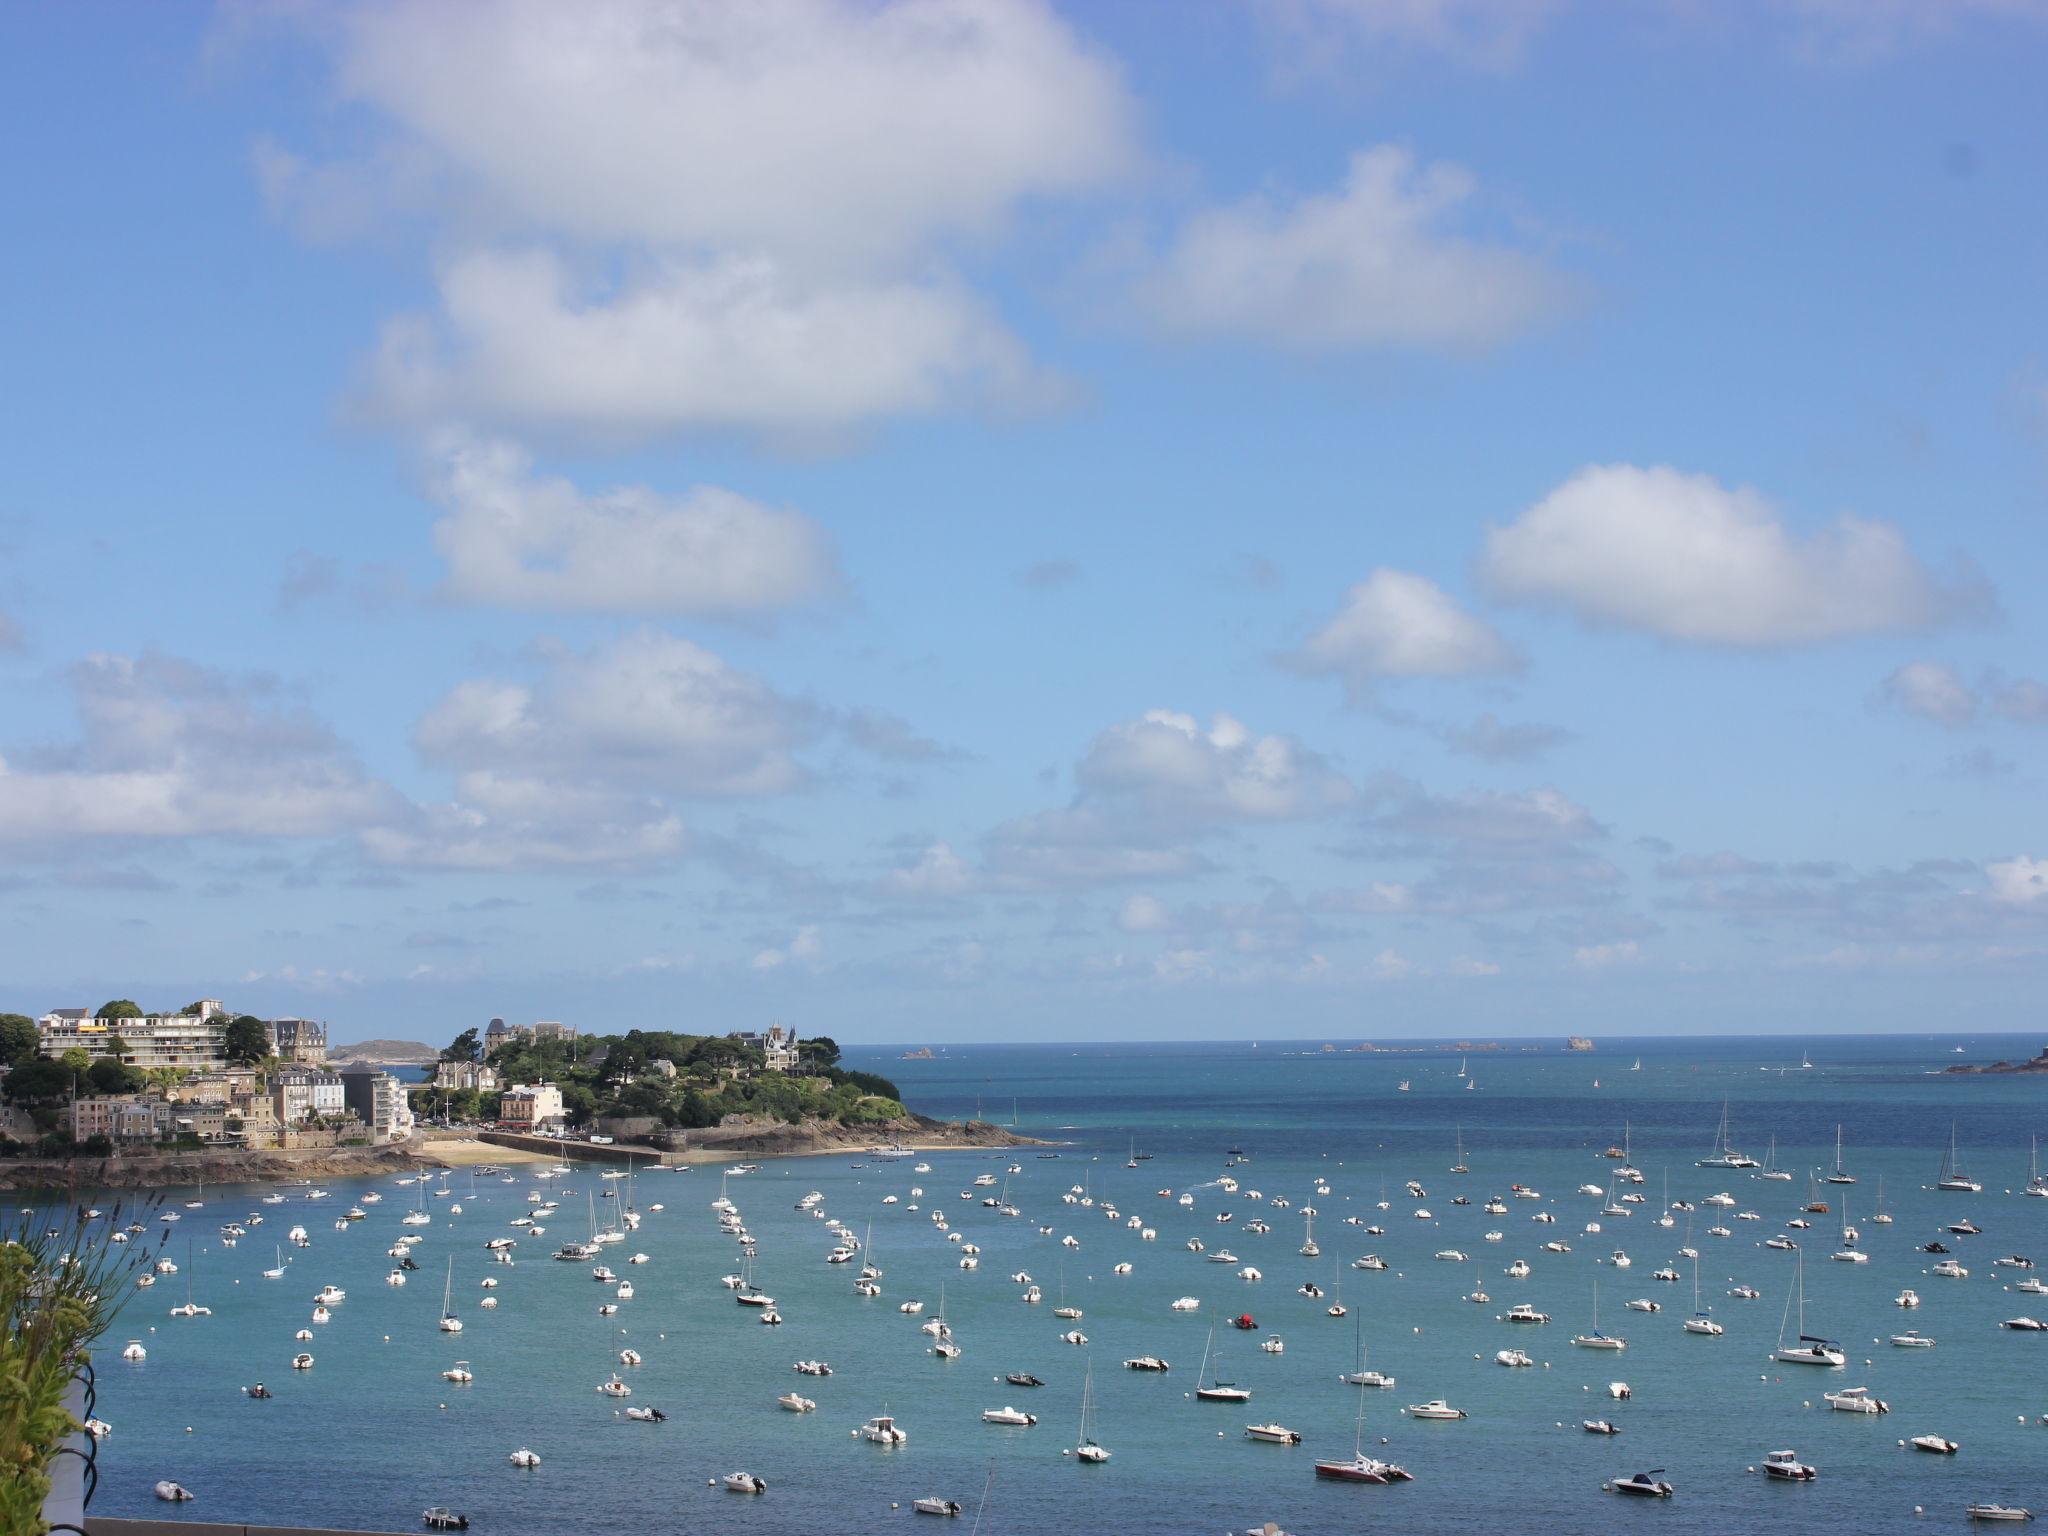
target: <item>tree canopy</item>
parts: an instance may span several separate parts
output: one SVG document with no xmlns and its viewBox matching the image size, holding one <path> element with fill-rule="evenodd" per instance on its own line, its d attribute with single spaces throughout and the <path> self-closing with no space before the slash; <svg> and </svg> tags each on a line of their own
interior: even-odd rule
<svg viewBox="0 0 2048 1536">
<path fill-rule="evenodd" d="M 145 1018 L 144 1010 L 132 1000 L 124 999 L 116 999 L 103 1004 L 97 1011 L 95 1017 L 100 1020 Z"/>
<path fill-rule="evenodd" d="M 0 1013 L 0 1065 L 11 1066 L 35 1056 L 39 1048 L 40 1034 L 35 1022 L 28 1016 L 16 1013 Z"/>
<path fill-rule="evenodd" d="M 447 1061 L 474 1062 L 480 1058 L 482 1051 L 479 1030 L 471 1026 L 458 1035 L 440 1054 L 440 1060 Z"/>
<path fill-rule="evenodd" d="M 270 1054 L 269 1034 L 262 1020 L 252 1015 L 244 1014 L 236 1017 L 226 1027 L 223 1040 L 224 1052 L 230 1061 L 247 1064 L 259 1061 Z"/>
</svg>

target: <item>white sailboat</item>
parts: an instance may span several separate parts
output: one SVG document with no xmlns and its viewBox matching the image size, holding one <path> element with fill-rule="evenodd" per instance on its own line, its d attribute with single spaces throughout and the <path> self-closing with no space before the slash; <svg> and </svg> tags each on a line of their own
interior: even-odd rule
<svg viewBox="0 0 2048 1536">
<path fill-rule="evenodd" d="M 1683 1331 L 1702 1336 L 1722 1336 L 1725 1330 L 1721 1324 L 1711 1318 L 1701 1307 L 1698 1266 L 1695 1262 L 1692 1269 L 1694 1296 L 1694 1314 L 1682 1324 Z"/>
<path fill-rule="evenodd" d="M 1835 1185 L 1847 1185 L 1856 1183 L 1856 1179 L 1844 1169 L 1842 1159 L 1843 1128 L 1838 1122 L 1833 1167 L 1829 1173 L 1824 1176 L 1824 1182 Z"/>
<path fill-rule="evenodd" d="M 443 1313 L 439 1326 L 442 1331 L 454 1333 L 462 1331 L 464 1325 L 452 1308 L 452 1254 L 448 1258 L 447 1277 L 444 1286 L 444 1304 Z"/>
<path fill-rule="evenodd" d="M 1452 1174 L 1461 1175 L 1469 1173 L 1462 1147 L 1462 1129 L 1461 1125 L 1456 1128 L 1456 1160 L 1449 1170 Z"/>
<path fill-rule="evenodd" d="M 2038 1136 L 2030 1138 L 2030 1163 L 2029 1180 L 2023 1192 L 2028 1196 L 2048 1198 L 2048 1177 L 2041 1174 L 2038 1162 Z"/>
<path fill-rule="evenodd" d="M 1305 1239 L 1298 1251 L 1304 1256 L 1313 1257 L 1320 1256 L 1321 1249 L 1315 1242 L 1313 1236 L 1313 1212 L 1304 1214 L 1305 1226 Z"/>
<path fill-rule="evenodd" d="M 1770 1138 L 1765 1161 L 1756 1176 L 1764 1180 L 1783 1182 L 1791 1182 L 1794 1176 L 1791 1171 L 1775 1167 L 1775 1135 Z"/>
<path fill-rule="evenodd" d="M 1598 1280 L 1593 1283 L 1593 1325 L 1588 1333 L 1572 1337 L 1573 1346 L 1584 1348 L 1619 1351 L 1627 1347 L 1626 1338 L 1605 1335 L 1598 1327 Z"/>
<path fill-rule="evenodd" d="M 1723 1110 L 1717 1131 L 1714 1148 L 1709 1157 L 1696 1161 L 1696 1166 L 1737 1169 L 1755 1168 L 1759 1166 L 1756 1160 L 1748 1157 L 1733 1148 L 1729 1138 L 1729 1115 L 1728 1102 L 1724 1097 Z"/>
<path fill-rule="evenodd" d="M 1787 1310 L 1781 1321 L 1780 1339 L 1773 1358 L 1786 1363 L 1839 1367 L 1846 1363 L 1846 1353 L 1836 1341 L 1805 1334 L 1804 1328 L 1803 1249 L 1797 1260 L 1795 1292 L 1798 1315 L 1798 1342 L 1788 1346 L 1785 1342 L 1786 1325 L 1791 1316 L 1792 1298 L 1788 1298 Z"/>
<path fill-rule="evenodd" d="M 1981 1183 L 1967 1176 L 1962 1170 L 1956 1151 L 1956 1134 L 1953 1120 L 1951 1130 L 1951 1142 L 1935 1187 L 1941 1191 L 1980 1193 L 1982 1189 Z"/>
<path fill-rule="evenodd" d="M 1086 1464 L 1101 1464 L 1110 1459 L 1111 1453 L 1093 1438 L 1091 1422 L 1093 1416 L 1092 1361 L 1085 1375 L 1077 1444 L 1071 1453 L 1077 1461 Z"/>
</svg>

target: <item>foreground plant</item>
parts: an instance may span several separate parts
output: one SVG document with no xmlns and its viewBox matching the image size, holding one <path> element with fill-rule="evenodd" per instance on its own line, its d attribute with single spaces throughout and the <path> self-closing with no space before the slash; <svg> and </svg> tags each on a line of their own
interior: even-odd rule
<svg viewBox="0 0 2048 1536">
<path fill-rule="evenodd" d="M 64 1402 L 72 1378 L 90 1362 L 90 1346 L 109 1330 L 122 1305 L 135 1292 L 135 1276 L 155 1259 L 142 1243 L 114 1243 L 124 1221 L 147 1220 L 154 1202 L 126 1213 L 119 1207 L 90 1219 L 81 1205 L 22 1210 L 0 1227 L 0 1436 L 0 1536 L 43 1536 L 42 1505 L 50 1490 L 49 1464 L 59 1448 L 82 1427 Z"/>
</svg>

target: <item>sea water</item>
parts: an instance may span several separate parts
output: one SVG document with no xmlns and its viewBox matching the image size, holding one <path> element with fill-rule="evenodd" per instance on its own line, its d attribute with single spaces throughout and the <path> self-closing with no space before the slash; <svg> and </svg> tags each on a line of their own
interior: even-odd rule
<svg viewBox="0 0 2048 1536">
<path fill-rule="evenodd" d="M 136 1297 L 96 1356 L 105 1441 L 92 1513 L 409 1530 L 429 1503 L 462 1509 L 481 1533 L 623 1530 L 901 1531 L 918 1496 L 958 1498 L 987 1531 L 1225 1532 L 1272 1520 L 1302 1536 L 1395 1521 L 1408 1530 L 1550 1530 L 1649 1519 L 1668 1532 L 1752 1532 L 1792 1519 L 1872 1532 L 1957 1522 L 1970 1500 L 2048 1501 L 2048 1335 L 2004 1331 L 2002 1319 L 2048 1312 L 1990 1260 L 2017 1251 L 2048 1264 L 2048 1200 L 2024 1198 L 2029 1135 L 2048 1129 L 2048 1078 L 1945 1075 L 1955 1036 L 1809 1042 L 1748 1039 L 1605 1041 L 1592 1053 L 1513 1048 L 1453 1052 L 1323 1052 L 1316 1044 L 951 1047 L 929 1061 L 849 1051 L 849 1063 L 890 1074 L 921 1113 L 1009 1122 L 1056 1145 L 895 1159 L 838 1155 L 640 1175 L 630 1192 L 645 1224 L 587 1264 L 548 1258 L 613 1203 L 593 1165 L 552 1180 L 450 1173 L 428 1228 L 399 1225 L 422 1189 L 348 1180 L 266 1207 L 259 1188 L 172 1192 L 166 1252 L 182 1269 Z M 1808 1199 L 1808 1170 L 1831 1167 L 1838 1123 L 1854 1186 L 1820 1186 L 1834 1210 L 1803 1232 L 1807 1331 L 1840 1340 L 1850 1363 L 1833 1371 L 1773 1363 L 1798 1255 L 1761 1248 Z M 759 1245 L 753 1273 L 787 1322 L 771 1328 L 718 1282 L 743 1263 L 709 1206 L 723 1184 Z M 859 1264 L 826 1265 L 826 1223 L 795 1207 L 813 1189 L 885 1270 L 879 1298 L 852 1292 Z M 1351 1454 L 1362 1406 L 1364 1447 L 1415 1474 L 1394 1487 L 1317 1483 L 1313 1459 Z M 1710 1151 L 1725 1098 L 1735 1146 L 1796 1172 L 1789 1184 L 1693 1165 Z M 1702 1303 L 1727 1329 L 1718 1339 L 1682 1333 L 1693 1295 L 1685 1213 L 1658 1227 L 1667 1175 L 1671 1200 L 1690 1200 Z M 1625 1134 L 1647 1201 L 1620 1219 L 1578 1187 L 1606 1184 Z M 1601 1491 L 1607 1480 L 1656 1467 L 1678 1496 L 1648 1509 Z M 1103 1466 L 1073 1462 L 1084 1374 L 1092 1365 Z M 1771 1484 L 1752 1469 L 1783 1447 L 1822 1469 L 1812 1485 Z M 1981 1196 L 1934 1191 L 1951 1127 Z M 1822 1393 L 1860 1384 L 1892 1405 L 1881 1418 L 1828 1411 Z M 1252 1390 L 1244 1406 L 1193 1400 L 1205 1349 L 1212 1371 Z M 425 1233 L 407 1286 L 387 1286 L 388 1247 L 406 1230 Z M 541 1240 L 509 1226 L 536 1189 L 561 1202 Z M 1933 1277 L 1919 1245 L 1939 1236 L 1972 1271 L 1967 1281 Z M 1577 1349 L 1599 1283 L 1599 1328 L 1629 1341 L 1620 1354 Z M 1833 1263 L 1844 1197 L 1871 1263 Z M 852 1432 L 887 1411 L 911 1438 L 886 1450 Z M 1400 1409 L 1440 1396 L 1469 1414 L 1460 1422 L 1414 1422 Z M 2033 1054 L 2037 1041 L 1963 1040 L 1970 1060 Z M 1361 1341 L 1394 1390 L 1346 1386 Z M 309 1229 L 280 1281 L 261 1278 L 292 1223 Z M 947 1362 L 927 1352 L 941 1301 L 963 1355 Z M 1246 1440 L 1245 1425 L 1274 1421 L 1304 1434 L 1295 1448 Z M 1962 1442 L 1958 1457 L 1925 1456 L 1898 1442 L 1931 1431 Z M 707 1485 L 738 1468 L 768 1480 L 758 1499 Z M 605 1318 L 599 1261 L 637 1291 Z M 314 1292 L 331 1282 L 349 1293 L 325 1325 L 310 1322 Z M 1039 1417 L 1031 1428 L 984 1425 L 981 1410 L 1010 1404 Z M 1543 1192 L 1489 1216 L 1481 1204 L 1516 1182 Z M 460 1335 L 437 1329 L 450 1256 Z M 197 1500 L 174 1508 L 151 1498 L 157 1478 L 181 1481 Z M 1496 1320 L 1521 1300 L 1553 1315 L 1545 1328 Z M 1938 1339 L 1933 1350 L 1895 1350 L 1881 1341 L 1911 1327 Z M 255 1212 L 266 1221 L 228 1249 L 217 1227 Z M 333 1222 L 373 1186 L 385 1197 L 342 1231 Z M 595 1391 L 616 1367 L 634 1388 L 626 1404 Z M 492 1262 L 485 1241 L 520 1236 L 512 1266 Z M 173 1319 L 188 1282 L 211 1317 Z M 1170 1360 L 1165 1376 L 1123 1369 L 1139 1353 Z M 627 1403 L 664 1409 L 665 1425 L 625 1421 Z M 1210 1264 L 1188 1242 L 1233 1250 L 1239 1265 Z M 775 1404 L 792 1388 L 819 1404 L 800 1416 Z M 1492 1357 L 1513 1346 L 1539 1363 L 1510 1371 Z M 1311 1204 L 1319 1259 L 1298 1254 Z M 460 1387 L 440 1376 L 459 1357 L 477 1378 Z M 1984 1235 L 1950 1237 L 1946 1224 L 1967 1213 Z M 1892 1226 L 1871 1223 L 1880 1174 Z M 1617 1438 L 1584 1433 L 1591 1416 L 1619 1422 Z M 130 1336 L 150 1351 L 139 1366 L 117 1358 Z M 506 1462 L 523 1445 L 544 1458 L 528 1472 Z M 1020 1269 L 1043 1289 L 1041 1305 L 1021 1301 Z M 809 1357 L 833 1365 L 826 1379 L 790 1370 Z M 1368 1251 L 1388 1260 L 1384 1273 L 1349 1267 Z M 994 1194 L 1021 1208 L 1011 1219 L 980 1204 Z"/>
</svg>

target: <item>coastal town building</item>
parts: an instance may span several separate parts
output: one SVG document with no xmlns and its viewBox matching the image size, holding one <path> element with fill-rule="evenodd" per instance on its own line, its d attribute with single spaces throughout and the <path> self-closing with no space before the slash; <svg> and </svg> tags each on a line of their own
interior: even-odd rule
<svg viewBox="0 0 2048 1536">
<path fill-rule="evenodd" d="M 564 1123 L 566 1115 L 561 1092 L 555 1084 L 538 1083 L 531 1085 L 514 1085 L 501 1094 L 499 1116 L 502 1123 L 516 1128 L 535 1130 L 556 1127 Z"/>
<path fill-rule="evenodd" d="M 765 1066 L 768 1070 L 793 1072 L 799 1063 L 795 1030 L 779 1025 L 772 1025 L 766 1032 L 733 1031 L 727 1037 L 742 1044 L 758 1048 L 762 1051 Z"/>
<path fill-rule="evenodd" d="M 367 1063 L 355 1063 L 342 1068 L 340 1075 L 346 1106 L 364 1125 L 373 1144 L 386 1144 L 405 1141 L 412 1135 L 414 1124 L 404 1085 L 393 1075 Z"/>
<path fill-rule="evenodd" d="M 507 1024 L 502 1018 L 493 1018 L 485 1029 L 483 1042 L 486 1055 L 504 1045 L 531 1042 L 572 1042 L 578 1038 L 578 1029 L 558 1021 L 538 1021 L 532 1024 Z"/>
<path fill-rule="evenodd" d="M 159 1096 L 128 1095 L 85 1096 L 74 1100 L 70 1109 L 70 1128 L 73 1141 L 84 1141 L 99 1135 L 117 1143 L 148 1143 L 159 1139 L 170 1120 L 170 1105 Z"/>
<path fill-rule="evenodd" d="M 118 1055 L 124 1062 L 140 1070 L 209 1068 L 225 1065 L 223 1039 L 228 1016 L 222 1003 L 206 999 L 195 1013 L 99 1020 L 88 1008 L 53 1009 L 38 1020 L 40 1054 L 59 1058 L 68 1050 L 79 1049 L 91 1056 Z"/>
<path fill-rule="evenodd" d="M 325 1062 L 328 1048 L 328 1032 L 325 1023 L 297 1018 L 280 1018 L 264 1022 L 272 1054 L 286 1062 L 317 1065 Z"/>
<path fill-rule="evenodd" d="M 321 1068 L 294 1066 L 281 1068 L 269 1075 L 269 1089 L 279 1125 L 288 1127 L 300 1124 L 312 1116 L 324 1117 L 341 1114 L 347 1107 L 343 1079 L 339 1074 Z"/>
<path fill-rule="evenodd" d="M 460 1060 L 443 1060 L 437 1064 L 433 1081 L 436 1088 L 448 1091 L 474 1090 L 480 1092 L 492 1092 L 497 1090 L 500 1080 L 498 1072 L 487 1064 Z"/>
</svg>

